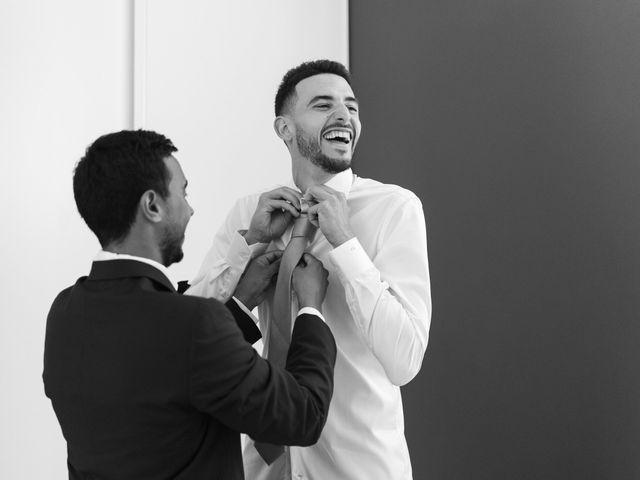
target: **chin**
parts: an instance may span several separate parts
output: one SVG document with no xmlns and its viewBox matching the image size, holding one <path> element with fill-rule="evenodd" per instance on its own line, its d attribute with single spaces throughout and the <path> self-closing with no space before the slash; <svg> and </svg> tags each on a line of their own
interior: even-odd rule
<svg viewBox="0 0 640 480">
<path fill-rule="evenodd" d="M 163 265 L 167 267 L 175 263 L 179 263 L 184 257 L 184 253 L 181 247 L 173 246 L 165 249 L 162 253 L 163 261 Z"/>
<path fill-rule="evenodd" d="M 342 159 L 333 159 L 326 157 L 313 162 L 318 166 L 328 173 L 332 174 L 336 174 L 348 169 L 351 165 L 351 161 Z"/>
</svg>

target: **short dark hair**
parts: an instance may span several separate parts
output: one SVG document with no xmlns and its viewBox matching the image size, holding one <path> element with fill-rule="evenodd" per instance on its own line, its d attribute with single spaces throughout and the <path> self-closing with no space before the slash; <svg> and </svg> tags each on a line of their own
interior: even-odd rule
<svg viewBox="0 0 640 480">
<path fill-rule="evenodd" d="M 171 175 L 163 160 L 177 150 L 171 141 L 164 136 L 152 131 L 139 130 L 135 131 L 124 130 L 102 136 L 87 148 L 86 153 L 76 165 L 73 180 L 74 196 L 79 213 L 96 236 L 103 247 L 126 236 L 135 220 L 138 202 L 144 191 L 153 190 L 164 199 L 169 195 L 168 185 L 171 180 Z"/>
<path fill-rule="evenodd" d="M 275 99 L 275 115 L 278 116 L 282 114 L 288 103 L 295 94 L 295 88 L 299 82 L 309 77 L 326 73 L 333 74 L 343 77 L 351 86 L 351 77 L 349 72 L 345 66 L 338 62 L 324 59 L 302 63 L 294 68 L 290 69 L 284 76 L 277 91 Z"/>
</svg>

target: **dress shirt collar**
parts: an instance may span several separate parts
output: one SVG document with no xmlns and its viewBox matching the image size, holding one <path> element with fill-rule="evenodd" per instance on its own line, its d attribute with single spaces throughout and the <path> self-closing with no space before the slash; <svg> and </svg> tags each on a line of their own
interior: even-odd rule
<svg viewBox="0 0 640 480">
<path fill-rule="evenodd" d="M 111 252 L 100 250 L 93 261 L 125 260 L 131 260 L 141 262 L 149 265 L 159 270 L 171 283 L 176 291 L 178 290 L 178 284 L 172 278 L 167 267 L 149 258 Z"/>
<path fill-rule="evenodd" d="M 329 187 L 344 194 L 348 198 L 351 187 L 353 182 L 354 176 L 351 168 L 336 174 L 331 178 L 324 184 Z M 293 180 L 291 180 L 289 184 L 292 188 L 298 189 Z"/>
</svg>

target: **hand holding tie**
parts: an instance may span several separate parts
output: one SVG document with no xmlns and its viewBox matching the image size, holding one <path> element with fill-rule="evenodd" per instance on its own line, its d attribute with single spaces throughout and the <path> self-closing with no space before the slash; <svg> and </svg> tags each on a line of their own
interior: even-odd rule
<svg viewBox="0 0 640 480">
<path fill-rule="evenodd" d="M 300 201 L 301 196 L 300 192 L 288 187 L 282 187 L 263 193 L 259 199 L 258 205 L 252 219 L 248 230 L 244 235 L 245 239 L 249 245 L 256 243 L 267 243 L 281 236 L 291 223 L 293 219 L 299 217 L 301 208 Z"/>
<path fill-rule="evenodd" d="M 334 248 L 354 237 L 349 221 L 349 211 L 345 195 L 325 185 L 316 185 L 309 188 L 303 198 L 316 203 L 309 207 L 308 214 L 311 223 L 319 227 L 321 231 L 329 242 Z"/>
<path fill-rule="evenodd" d="M 251 311 L 264 300 L 268 287 L 275 283 L 283 251 L 275 250 L 263 254 L 251 260 L 245 269 L 234 292 L 234 296 L 246 306 Z"/>
<path fill-rule="evenodd" d="M 328 272 L 323 266 L 322 262 L 317 259 L 309 253 L 305 253 L 293 272 L 292 279 L 292 288 L 296 295 L 298 300 L 299 308 L 310 307 L 320 311 L 325 297 L 328 284 Z"/>
</svg>

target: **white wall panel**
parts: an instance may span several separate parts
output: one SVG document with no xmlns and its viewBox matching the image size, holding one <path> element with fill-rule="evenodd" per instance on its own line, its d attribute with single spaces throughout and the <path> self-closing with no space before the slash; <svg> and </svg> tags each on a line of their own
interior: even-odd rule
<svg viewBox="0 0 640 480">
<path fill-rule="evenodd" d="M 137 127 L 153 128 L 170 136 L 180 149 L 179 156 L 191 183 L 190 195 L 197 212 L 187 233 L 186 257 L 175 273 L 177 278 L 189 278 L 195 272 L 223 215 L 237 195 L 286 178 L 290 166 L 286 150 L 271 129 L 273 96 L 280 78 L 289 67 L 309 58 L 327 57 L 347 62 L 347 0 L 262 1 L 70 0 L 3 0 L 0 4 L 0 136 L 3 176 L 0 198 L 2 267 L 0 271 L 0 380 L 0 479 L 66 479 L 66 446 L 49 400 L 45 397 L 41 377 L 46 314 L 57 293 L 87 273 L 99 244 L 77 213 L 72 192 L 72 171 L 87 145 L 102 134 L 132 127 L 134 107 Z M 134 97 L 134 49 L 136 53 L 135 102 Z M 134 10 L 137 41 L 134 47 Z"/>
<path fill-rule="evenodd" d="M 72 171 L 87 145 L 101 134 L 131 127 L 132 106 L 132 0 L 1 0 L 0 5 L 0 133 L 2 176 L 0 192 L 0 217 L 2 222 L 0 286 L 0 479 L 67 479 L 66 446 L 49 400 L 45 397 L 42 382 L 43 351 L 46 316 L 53 300 L 58 292 L 89 271 L 91 260 L 100 246 L 77 213 L 72 193 Z"/>
<path fill-rule="evenodd" d="M 237 197 L 287 180 L 290 175 L 290 160 L 285 146 L 276 136 L 272 128 L 274 96 L 281 78 L 288 69 L 306 60 L 326 58 L 348 63 L 348 0 L 246 0 L 242 1 L 172 0 L 138 0 L 136 7 L 136 81 L 135 85 L 136 125 L 158 131 L 170 137 L 179 149 L 177 156 L 189 180 L 189 197 L 196 212 L 187 230 L 184 261 L 172 267 L 178 279 L 189 279 L 195 274 L 216 230 Z"/>
</svg>

